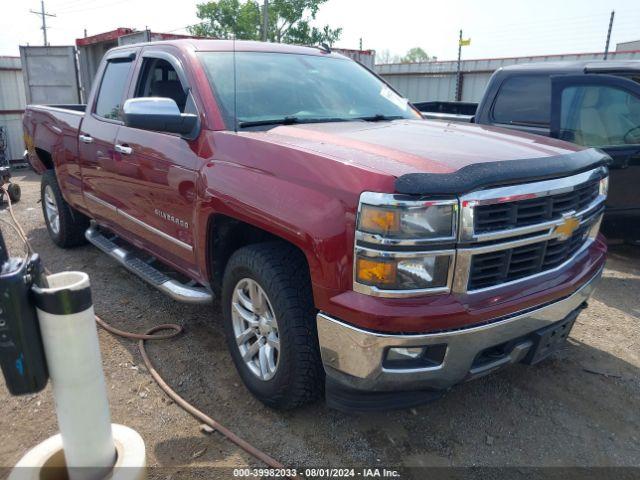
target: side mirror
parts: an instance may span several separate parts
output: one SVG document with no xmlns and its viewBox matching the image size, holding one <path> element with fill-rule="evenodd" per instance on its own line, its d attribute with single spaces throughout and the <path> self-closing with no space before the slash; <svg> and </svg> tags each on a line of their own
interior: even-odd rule
<svg viewBox="0 0 640 480">
<path fill-rule="evenodd" d="M 181 113 L 175 101 L 169 98 L 153 97 L 144 97 L 140 98 L 134 98 L 126 100 L 123 107 L 124 122 L 126 126 L 134 128 L 187 135 L 193 133 L 198 124 L 198 116 L 194 114 Z"/>
</svg>

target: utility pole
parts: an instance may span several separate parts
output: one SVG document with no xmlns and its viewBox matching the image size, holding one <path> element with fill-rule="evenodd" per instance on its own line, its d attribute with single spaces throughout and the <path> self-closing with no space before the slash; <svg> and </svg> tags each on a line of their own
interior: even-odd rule
<svg viewBox="0 0 640 480">
<path fill-rule="evenodd" d="M 603 60 L 607 60 L 610 42 L 610 39 L 614 20 L 615 12 L 613 9 L 611 13 L 610 19 L 607 36 L 605 49 L 604 56 Z"/>
<path fill-rule="evenodd" d="M 363 41 L 362 37 L 360 37 L 359 42 L 359 50 L 362 51 L 363 49 Z"/>
<path fill-rule="evenodd" d="M 268 9 L 269 5 L 268 4 L 268 0 L 264 0 L 262 11 L 262 33 L 261 38 L 263 42 L 267 42 L 268 40 L 268 34 L 269 22 Z"/>
<path fill-rule="evenodd" d="M 44 42 L 44 46 L 48 46 L 47 33 L 46 16 L 53 17 L 57 15 L 48 13 L 45 11 L 44 0 L 41 0 L 41 10 L 40 12 L 32 10 L 30 12 L 41 16 L 42 20 L 42 27 Z"/>
<path fill-rule="evenodd" d="M 456 82 L 456 86 L 455 101 L 460 101 L 461 99 L 462 78 L 461 77 L 461 57 L 463 32 L 461 28 L 459 35 L 459 43 L 458 54 L 457 65 Z"/>
</svg>

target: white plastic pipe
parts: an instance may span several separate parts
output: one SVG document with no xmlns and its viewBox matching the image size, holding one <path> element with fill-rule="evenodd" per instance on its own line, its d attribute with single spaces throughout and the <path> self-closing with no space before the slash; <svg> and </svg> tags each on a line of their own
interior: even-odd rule
<svg viewBox="0 0 640 480">
<path fill-rule="evenodd" d="M 22 457 L 10 474 L 7 480 L 41 480 L 46 479 L 51 480 L 63 478 L 55 469 L 64 466 L 64 454 L 61 435 L 57 434 L 39 444 Z M 117 452 L 117 460 L 112 472 L 106 477 L 110 480 L 146 480 L 146 455 L 144 441 L 138 433 L 130 428 L 122 425 L 112 424 L 113 435 Z"/>
<path fill-rule="evenodd" d="M 82 272 L 63 272 L 47 276 L 48 288 L 33 287 L 44 348 L 55 399 L 56 410 L 69 476 L 72 480 L 102 479 L 116 463 L 116 451 L 111 426 L 110 414 L 92 302 L 88 275 Z"/>
</svg>

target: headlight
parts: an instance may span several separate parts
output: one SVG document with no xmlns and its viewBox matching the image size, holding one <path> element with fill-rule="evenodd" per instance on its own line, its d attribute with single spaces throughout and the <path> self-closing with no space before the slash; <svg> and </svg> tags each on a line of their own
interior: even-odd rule
<svg viewBox="0 0 640 480">
<path fill-rule="evenodd" d="M 404 200 L 400 196 L 367 192 L 362 195 L 358 219 L 358 231 L 367 234 L 386 239 L 385 244 L 399 244 L 403 240 L 411 240 L 414 244 L 440 241 L 455 240 L 457 213 L 457 200 L 442 200 L 430 201 Z"/>
<path fill-rule="evenodd" d="M 354 263 L 354 290 L 371 295 L 395 297 L 447 292 L 450 288 L 456 235 L 458 201 L 454 199 L 440 200 L 418 200 L 413 197 L 399 195 L 365 192 L 361 196 L 358 214 Z"/>
</svg>

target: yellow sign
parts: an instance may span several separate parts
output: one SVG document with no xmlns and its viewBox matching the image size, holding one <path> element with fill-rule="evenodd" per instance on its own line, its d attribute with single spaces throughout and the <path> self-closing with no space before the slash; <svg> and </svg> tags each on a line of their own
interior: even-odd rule
<svg viewBox="0 0 640 480">
<path fill-rule="evenodd" d="M 569 217 L 564 219 L 564 222 L 555 228 L 555 232 L 558 236 L 558 239 L 562 241 L 566 240 L 571 237 L 573 233 L 577 230 L 580 225 L 580 220 L 575 217 Z"/>
<path fill-rule="evenodd" d="M 461 46 L 470 46 L 471 42 L 471 39 L 469 38 L 467 39 L 460 39 L 459 44 Z"/>
</svg>

